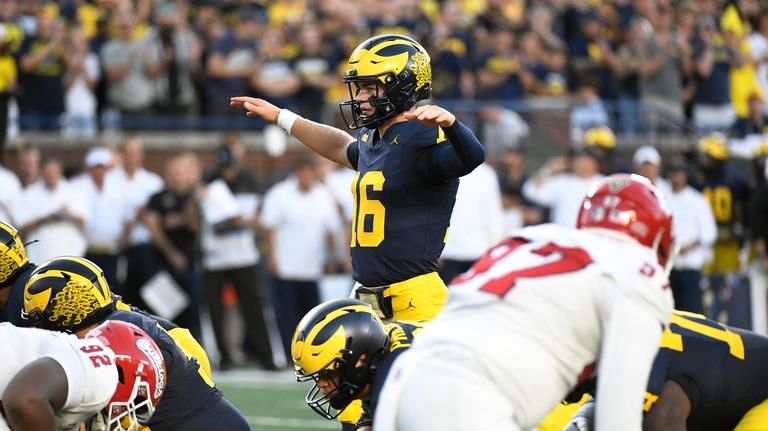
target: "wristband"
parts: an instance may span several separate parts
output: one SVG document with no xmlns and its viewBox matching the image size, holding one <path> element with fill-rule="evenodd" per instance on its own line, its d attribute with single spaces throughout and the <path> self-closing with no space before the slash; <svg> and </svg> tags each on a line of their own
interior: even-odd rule
<svg viewBox="0 0 768 431">
<path fill-rule="evenodd" d="M 300 116 L 291 111 L 287 109 L 281 109 L 277 118 L 276 123 L 289 134 L 291 134 L 291 130 L 295 122 Z"/>
</svg>

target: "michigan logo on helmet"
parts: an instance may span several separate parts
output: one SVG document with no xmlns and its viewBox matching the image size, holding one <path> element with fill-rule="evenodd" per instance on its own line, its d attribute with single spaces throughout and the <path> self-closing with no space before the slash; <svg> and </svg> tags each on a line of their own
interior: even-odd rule
<svg viewBox="0 0 768 431">
<path fill-rule="evenodd" d="M 419 101 L 430 97 L 432 86 L 432 75 L 429 55 L 419 43 L 408 37 L 392 33 L 373 37 L 361 43 L 351 54 L 343 81 L 349 86 L 350 100 L 339 104 L 342 116 L 349 127 L 355 129 L 362 127 L 378 127 L 383 121 L 408 110 Z M 375 96 L 367 100 L 357 101 L 356 97 L 362 85 L 377 83 L 377 91 Z M 362 103 L 369 103 L 374 111 L 366 116 L 361 106 Z M 348 120 L 347 110 L 351 111 L 352 122 Z"/>
<path fill-rule="evenodd" d="M 384 354 L 388 340 L 385 326 L 375 313 L 369 304 L 355 299 L 343 298 L 326 302 L 317 306 L 308 312 L 299 324 L 293 337 L 291 349 L 297 380 L 301 382 L 314 380 L 315 384 L 309 391 L 305 400 L 310 407 L 322 416 L 331 419 L 337 417 L 353 400 L 357 399 L 365 387 L 373 381 L 376 365 Z M 364 361 L 360 358 L 365 355 Z"/>
<path fill-rule="evenodd" d="M 12 226 L 4 222 L 0 221 L 0 284 L 4 284 L 16 274 L 28 261 L 26 250 L 16 229 Z"/>
<path fill-rule="evenodd" d="M 77 257 L 59 257 L 47 261 L 33 271 L 24 289 L 24 306 L 22 315 L 31 325 L 51 330 L 63 330 L 73 332 L 102 320 L 115 309 L 112 295 L 102 270 L 92 262 L 86 259 Z"/>
</svg>

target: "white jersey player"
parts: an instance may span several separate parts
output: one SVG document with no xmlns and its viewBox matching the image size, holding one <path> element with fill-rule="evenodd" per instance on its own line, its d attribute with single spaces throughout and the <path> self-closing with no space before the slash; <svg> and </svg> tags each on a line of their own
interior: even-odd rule
<svg viewBox="0 0 768 431">
<path fill-rule="evenodd" d="M 150 415 L 165 386 L 165 368 L 160 351 L 154 343 L 142 330 L 128 323 L 108 321 L 93 330 L 82 340 L 74 336 L 37 329 L 16 327 L 6 323 L 0 324 L 0 347 L 4 353 L 0 364 L 0 389 L 3 415 L 0 419 L 0 429 L 47 431 L 52 430 L 79 430 L 82 424 L 100 425 L 100 429 L 128 429 L 140 422 L 136 410 L 147 404 L 146 414 Z"/>
<path fill-rule="evenodd" d="M 674 304 L 666 279 L 675 253 L 671 232 L 671 214 L 660 193 L 644 176 L 616 175 L 606 178 L 585 197 L 576 230 L 548 224 L 524 229 L 489 250 L 469 271 L 452 282 L 448 303 L 442 313 L 422 331 L 410 351 L 403 354 L 389 374 L 374 421 L 377 431 L 443 431 L 477 429 L 500 430 L 523 430 L 533 428 L 578 384 L 597 372 L 599 398 L 596 416 L 597 430 L 641 431 L 641 409 L 646 383 L 662 331 Z"/>
</svg>

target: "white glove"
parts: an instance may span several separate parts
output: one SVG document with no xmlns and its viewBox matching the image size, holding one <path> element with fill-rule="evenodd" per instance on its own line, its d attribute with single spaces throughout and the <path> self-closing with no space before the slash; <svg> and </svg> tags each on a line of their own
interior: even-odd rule
<svg viewBox="0 0 768 431">
<path fill-rule="evenodd" d="M 594 427 L 594 419 L 595 399 L 591 396 L 579 409 L 564 428 L 563 431 L 593 431 Z"/>
</svg>

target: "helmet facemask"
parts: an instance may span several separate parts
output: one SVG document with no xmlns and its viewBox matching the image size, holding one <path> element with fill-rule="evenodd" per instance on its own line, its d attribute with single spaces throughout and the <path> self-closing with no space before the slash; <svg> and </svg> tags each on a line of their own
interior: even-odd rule
<svg viewBox="0 0 768 431">
<path fill-rule="evenodd" d="M 339 104 L 340 112 L 345 123 L 351 129 L 357 129 L 363 127 L 374 128 L 380 126 L 383 121 L 392 117 L 399 113 L 395 105 L 391 102 L 387 96 L 387 89 L 382 90 L 381 80 L 376 77 L 357 77 L 353 73 L 344 77 L 344 81 L 347 85 L 350 96 L 350 100 Z M 358 101 L 357 98 L 363 86 L 368 84 L 372 84 L 376 86 L 376 90 L 375 95 L 367 100 Z M 373 111 L 372 115 L 366 116 L 361 105 L 368 103 Z M 391 73 L 385 78 L 388 82 L 392 80 Z"/>
<path fill-rule="evenodd" d="M 335 419 L 353 401 L 358 398 L 367 385 L 371 383 L 376 361 L 366 360 L 364 364 L 356 367 L 359 358 L 352 358 L 352 352 L 346 349 L 341 351 L 341 357 L 334 360 L 332 364 L 311 375 L 305 375 L 300 368 L 296 370 L 297 381 L 302 382 L 312 380 L 316 383 L 308 392 L 305 399 L 306 403 L 316 412 L 327 419 Z M 334 387 L 326 393 L 318 386 L 319 379 L 324 379 Z"/>
<path fill-rule="evenodd" d="M 149 395 L 151 389 L 149 383 L 142 378 L 137 376 L 131 395 L 127 401 L 112 401 L 105 409 L 107 416 L 107 429 L 110 431 L 128 431 L 139 429 L 141 424 L 146 424 L 154 412 L 155 408 Z"/>
</svg>

